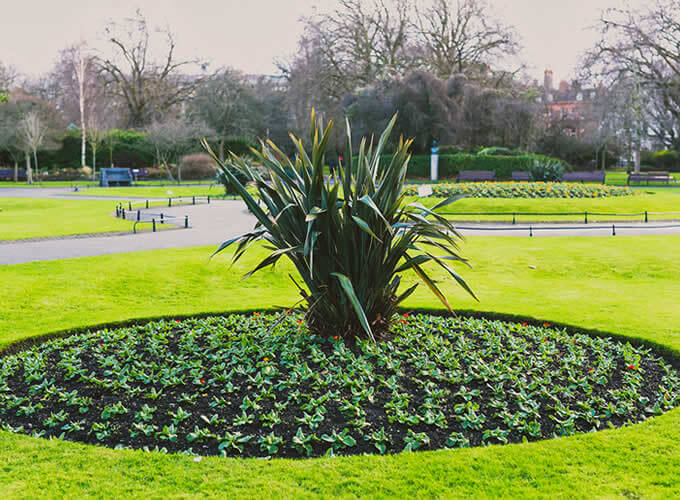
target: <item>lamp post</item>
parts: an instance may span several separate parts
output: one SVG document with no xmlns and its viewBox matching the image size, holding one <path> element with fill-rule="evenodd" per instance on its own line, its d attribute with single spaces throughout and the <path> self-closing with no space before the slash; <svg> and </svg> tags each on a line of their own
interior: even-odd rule
<svg viewBox="0 0 680 500">
<path fill-rule="evenodd" d="M 431 150 L 431 180 L 434 181 L 438 179 L 438 165 L 439 153 L 438 155 L 439 149 L 436 140 L 433 143 Z"/>
</svg>

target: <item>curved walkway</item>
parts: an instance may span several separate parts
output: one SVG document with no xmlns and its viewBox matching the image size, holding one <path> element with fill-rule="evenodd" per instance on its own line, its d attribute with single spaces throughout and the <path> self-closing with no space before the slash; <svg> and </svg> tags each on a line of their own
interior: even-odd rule
<svg viewBox="0 0 680 500">
<path fill-rule="evenodd" d="M 245 205 L 241 200 L 214 200 L 211 204 L 162 207 L 163 214 L 176 216 L 179 223 L 183 222 L 185 215 L 189 215 L 190 229 L 101 236 L 94 238 L 69 238 L 0 244 L 0 265 L 98 255 L 205 245 L 218 245 L 225 240 L 248 231 L 254 226 L 255 218 L 247 212 Z M 512 225 L 499 223 L 459 223 L 460 232 L 465 236 L 503 236 L 526 237 L 531 236 L 542 237 L 591 236 L 612 236 L 612 225 L 604 223 L 582 224 L 555 224 L 545 223 Z M 623 222 L 616 227 L 616 236 L 648 235 L 680 235 L 680 223 L 627 223 Z M 0 196 L 13 196 L 29 198 L 62 198 L 69 197 L 68 188 L 1 188 Z M 159 212 L 159 207 L 152 207 L 147 212 Z M 80 195 L 71 198 L 84 199 Z M 117 201 L 122 198 L 110 198 Z"/>
</svg>

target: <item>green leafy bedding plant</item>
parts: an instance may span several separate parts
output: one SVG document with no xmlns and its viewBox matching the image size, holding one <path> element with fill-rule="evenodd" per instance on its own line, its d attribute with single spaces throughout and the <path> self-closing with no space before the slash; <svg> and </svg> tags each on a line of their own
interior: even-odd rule
<svg viewBox="0 0 680 500">
<path fill-rule="evenodd" d="M 432 197 L 448 197 L 463 196 L 475 198 L 598 198 L 636 195 L 640 193 L 625 187 L 597 184 L 568 183 L 558 182 L 473 182 L 469 183 L 441 184 L 432 185 Z M 411 197 L 418 195 L 417 186 L 410 186 L 404 192 Z"/>
<path fill-rule="evenodd" d="M 5 430 L 45 438 L 55 438 L 109 446 L 202 455 L 311 457 L 368 453 L 392 453 L 532 441 L 621 426 L 656 416 L 680 404 L 680 373 L 669 362 L 648 349 L 621 342 L 557 329 L 545 324 L 539 326 L 471 318 L 416 315 L 394 317 L 391 339 L 376 343 L 366 339 L 347 343 L 340 337 L 327 339 L 309 332 L 296 312 L 258 315 L 234 315 L 175 321 L 156 321 L 144 325 L 83 333 L 51 341 L 0 359 L 0 427 Z"/>
<path fill-rule="evenodd" d="M 380 157 L 396 119 L 395 115 L 374 147 L 373 140 L 362 139 L 356 162 L 352 160 L 351 133 L 347 122 L 347 164 L 338 166 L 339 175 L 329 178 L 324 177 L 324 156 L 332 128 L 332 123 L 323 131 L 312 112 L 311 147 L 305 148 L 301 139 L 292 137 L 298 152 L 293 162 L 271 142 L 263 143 L 261 151 L 252 151 L 267 172 L 263 177 L 242 158 L 234 155 L 226 162 L 221 162 L 204 139 L 203 145 L 219 165 L 234 190 L 244 201 L 258 222 L 252 231 L 224 242 L 215 254 L 237 243 L 234 262 L 257 240 L 266 240 L 271 253 L 246 276 L 275 263 L 284 255 L 291 260 L 307 288 L 298 287 L 306 305 L 306 321 L 311 330 L 327 337 L 340 336 L 348 339 L 363 335 L 373 339 L 388 331 L 398 305 L 415 291 L 416 285 L 400 291 L 401 273 L 412 269 L 451 312 L 451 307 L 439 288 L 422 266 L 430 261 L 441 267 L 471 295 L 471 290 L 452 265 L 466 262 L 458 253 L 459 234 L 447 219 L 434 212 L 457 198 L 448 198 L 429 209 L 418 203 L 404 203 L 403 187 L 409 159 L 408 149 L 412 141 L 401 140 L 389 164 L 380 164 Z M 261 204 L 249 193 L 235 174 L 237 169 L 258 189 Z"/>
</svg>

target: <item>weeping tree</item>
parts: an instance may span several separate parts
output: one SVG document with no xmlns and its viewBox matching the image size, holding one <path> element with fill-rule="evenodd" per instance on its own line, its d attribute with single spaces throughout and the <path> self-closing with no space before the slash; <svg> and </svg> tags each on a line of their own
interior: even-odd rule
<svg viewBox="0 0 680 500">
<path fill-rule="evenodd" d="M 437 213 L 438 209 L 454 201 L 452 197 L 429 209 L 418 203 L 405 204 L 403 190 L 411 142 L 401 139 L 389 164 L 378 161 L 396 120 L 395 115 L 377 142 L 362 140 L 355 160 L 349 138 L 346 144 L 346 164 L 338 166 L 338 175 L 326 180 L 323 172 L 324 156 L 332 127 L 332 122 L 323 130 L 313 114 L 310 142 L 306 149 L 301 139 L 292 137 L 298 151 L 293 161 L 269 140 L 253 153 L 267 172 L 262 175 L 241 158 L 233 154 L 222 163 L 204 139 L 203 146 L 211 154 L 258 221 L 253 231 L 224 242 L 215 253 L 221 252 L 235 244 L 234 262 L 256 241 L 264 240 L 272 252 L 245 276 L 276 263 L 283 255 L 291 260 L 304 283 L 305 289 L 294 280 L 303 298 L 307 323 L 312 331 L 325 336 L 341 336 L 348 339 L 367 337 L 373 340 L 386 335 L 400 303 L 415 291 L 417 284 L 401 290 L 401 272 L 413 271 L 453 314 L 447 299 L 425 269 L 424 264 L 432 263 L 442 268 L 470 294 L 475 295 L 451 264 L 467 263 L 458 253 L 459 234 L 448 220 Z M 261 204 L 249 193 L 231 168 L 241 171 L 249 182 L 256 184 Z M 347 122 L 347 138 L 352 137 Z"/>
</svg>

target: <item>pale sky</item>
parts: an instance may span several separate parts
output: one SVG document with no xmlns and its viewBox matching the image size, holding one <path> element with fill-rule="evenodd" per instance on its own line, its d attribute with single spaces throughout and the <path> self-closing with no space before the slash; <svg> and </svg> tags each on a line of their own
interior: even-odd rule
<svg viewBox="0 0 680 500">
<path fill-rule="evenodd" d="M 131 16 L 139 6 L 151 26 L 167 24 L 176 35 L 179 57 L 200 57 L 211 62 L 211 69 L 229 65 L 248 73 L 276 73 L 274 58 L 284 58 L 294 52 L 301 26 L 297 19 L 313 12 L 313 5 L 325 10 L 334 4 L 332 0 L 18 0 L 0 0 L 0 61 L 15 66 L 20 72 L 34 76 L 50 70 L 57 59 L 59 50 L 84 38 L 94 44 L 108 20 Z M 597 36 L 586 28 L 594 25 L 602 8 L 622 6 L 623 0 L 491 0 L 504 23 L 515 26 L 521 38 L 523 49 L 520 57 L 529 67 L 529 75 L 542 81 L 544 68 L 553 69 L 555 82 L 572 77 L 582 51 L 590 47 Z"/>
</svg>

